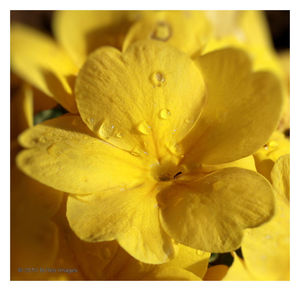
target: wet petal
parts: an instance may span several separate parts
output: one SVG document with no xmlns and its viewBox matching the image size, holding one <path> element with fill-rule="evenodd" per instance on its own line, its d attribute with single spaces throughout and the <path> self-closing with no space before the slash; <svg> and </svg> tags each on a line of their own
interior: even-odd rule
<svg viewBox="0 0 300 291">
<path fill-rule="evenodd" d="M 125 185 L 130 186 L 144 180 L 143 175 L 143 164 L 133 156 L 102 141 L 93 135 L 81 120 L 79 116 L 73 115 L 65 115 L 58 118 L 49 120 L 34 127 L 26 131 L 21 135 L 19 140 L 23 146 L 29 148 L 23 151 L 18 155 L 17 160 L 18 166 L 27 174 L 40 182 L 57 189 L 66 192 L 78 194 L 83 194 L 101 191 L 101 190 L 115 187 L 120 188 Z"/>
<path fill-rule="evenodd" d="M 136 152 L 137 155 L 161 157 L 175 153 L 181 155 L 181 151 L 176 148 L 177 142 L 184 137 L 200 114 L 204 98 L 204 85 L 200 72 L 188 56 L 165 44 L 149 40 L 134 43 L 122 55 L 118 50 L 108 47 L 97 50 L 88 59 L 78 75 L 76 86 L 76 99 L 80 114 L 84 121 L 93 132 L 110 143 L 126 150 Z"/>
</svg>

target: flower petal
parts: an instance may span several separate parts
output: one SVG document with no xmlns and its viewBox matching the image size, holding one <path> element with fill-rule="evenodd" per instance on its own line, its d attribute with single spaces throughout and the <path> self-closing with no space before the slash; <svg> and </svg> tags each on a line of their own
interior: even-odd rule
<svg viewBox="0 0 300 291">
<path fill-rule="evenodd" d="M 211 254 L 207 252 L 203 252 L 189 247 L 181 244 L 178 244 L 178 252 L 175 257 L 175 258 L 165 264 L 165 266 L 179 267 L 191 272 L 198 276 L 199 278 L 203 278 L 207 270 L 209 259 Z"/>
<path fill-rule="evenodd" d="M 273 192 L 271 186 L 265 178 L 258 174 L 248 170 L 236 168 L 228 168 L 214 172 L 197 181 L 191 182 L 187 185 L 179 183 L 161 192 L 159 196 L 159 203 L 161 203 L 161 219 L 163 227 L 167 233 L 177 241 L 188 246 L 205 251 L 212 252 L 225 252 L 237 249 L 240 245 L 242 237 L 242 229 L 249 227 L 254 227 L 264 222 L 270 218 L 273 213 Z M 177 218 L 180 213 L 180 219 Z"/>
<path fill-rule="evenodd" d="M 126 16 L 128 11 L 76 11 L 69 10 L 65 11 L 57 11 L 54 15 L 53 27 L 55 35 L 58 40 L 80 68 L 85 61 L 89 53 L 98 48 L 104 45 L 110 45 L 119 48 L 121 48 L 122 41 L 130 23 Z"/>
<path fill-rule="evenodd" d="M 240 258 L 235 254 L 233 255 L 234 259 L 233 264 L 230 266 L 224 278 L 220 278 L 223 279 L 225 281 L 251 281 L 255 280 L 255 278 L 248 269 L 246 265 L 244 260 Z"/>
<path fill-rule="evenodd" d="M 58 209 L 62 199 L 62 193 L 45 186 L 26 176 L 13 165 L 11 170 L 11 280 L 35 280 L 45 278 L 44 274 L 32 272 L 28 273 L 18 271 L 19 268 L 31 268 L 50 267 L 54 262 L 58 249 L 58 239 L 57 226 L 52 222 L 51 218 Z"/>
<path fill-rule="evenodd" d="M 77 112 L 75 101 L 73 94 L 73 88 L 74 80 L 78 70 L 69 58 L 67 54 L 49 37 L 38 31 L 21 24 L 13 24 L 11 32 L 11 47 L 12 69 L 15 73 L 32 85 L 35 86 L 49 96 L 53 98 L 64 107 L 68 110 L 73 113 Z"/>
<path fill-rule="evenodd" d="M 77 194 L 83 194 L 95 192 L 114 187 L 120 188 L 126 185 L 129 187 L 138 183 L 144 180 L 143 173 L 143 164 L 133 156 L 102 141 L 93 135 L 81 120 L 79 116 L 73 115 L 65 115 L 58 118 L 49 120 L 34 127 L 24 132 L 20 137 L 20 142 L 23 146 L 31 148 L 21 152 L 17 158 L 17 164 L 26 174 L 47 185 L 62 191 Z"/>
<path fill-rule="evenodd" d="M 290 280 L 290 210 L 289 205 L 285 197 L 281 197 L 277 196 L 276 203 L 275 215 L 269 222 L 257 228 L 246 230 L 242 245 L 242 249 L 245 262 L 248 269 L 257 280 Z"/>
<path fill-rule="evenodd" d="M 289 201 L 290 201 L 290 156 L 289 154 L 281 157 L 276 161 L 273 168 L 271 172 L 271 177 L 273 186 L 277 194 L 282 196 Z"/>
<path fill-rule="evenodd" d="M 202 49 L 210 35 L 211 32 L 209 23 L 203 11 L 146 11 L 149 13 L 142 13 L 142 19 L 133 24 L 127 34 L 123 45 L 123 49 L 127 49 L 129 45 L 139 40 L 153 39 L 159 41 L 167 43 L 190 55 Z"/>
<path fill-rule="evenodd" d="M 265 145 L 261 147 L 258 151 L 254 153 L 255 165 L 258 172 L 263 175 L 272 183 L 271 176 L 271 172 L 275 162 L 282 156 L 286 155 L 290 153 L 290 142 L 288 138 L 286 138 L 284 134 L 276 130 Z"/>
<path fill-rule="evenodd" d="M 15 139 L 22 131 L 32 126 L 33 126 L 33 92 L 31 87 L 26 84 L 24 84 L 18 89 L 17 93 L 12 96 L 11 103 L 11 139 Z"/>
<path fill-rule="evenodd" d="M 142 277 L 140 280 L 149 281 L 149 280 L 160 281 L 201 281 L 201 279 L 193 273 L 181 268 L 172 267 L 161 265 L 163 266 L 158 266 L 155 268 L 150 272 Z"/>
<path fill-rule="evenodd" d="M 84 121 L 93 132 L 110 143 L 128 151 L 137 151 L 140 155 L 144 155 L 163 157 L 176 151 L 176 142 L 184 137 L 200 114 L 204 97 L 204 85 L 200 72 L 188 56 L 165 44 L 150 40 L 133 43 L 123 55 L 116 49 L 108 47 L 97 50 L 90 56 L 80 72 L 76 84 L 76 99 L 80 114 Z"/>
<path fill-rule="evenodd" d="M 216 39 L 223 39 L 229 36 L 234 37 L 239 40 L 242 41 L 248 45 L 254 45 L 263 47 L 268 49 L 273 47 L 271 36 L 266 18 L 263 11 L 249 10 L 241 11 L 233 10 L 235 11 L 227 10 L 221 11 L 219 10 L 215 11 L 211 10 L 209 11 L 205 11 L 207 18 L 211 21 L 212 25 L 213 32 Z"/>
<path fill-rule="evenodd" d="M 184 142 L 184 147 L 189 153 L 187 162 L 191 163 L 197 160 L 203 163 L 213 164 L 228 162 L 242 158 L 252 153 L 265 143 L 275 129 L 278 122 L 281 110 L 282 98 L 280 83 L 272 73 L 264 72 L 251 72 L 251 66 L 249 58 L 242 50 L 234 49 L 224 49 L 209 53 L 201 57 L 197 58 L 196 62 L 201 70 L 207 87 L 207 92 L 208 96 L 206 105 L 200 118 L 198 123 L 188 137 Z"/>
<path fill-rule="evenodd" d="M 227 265 L 223 265 L 222 264 L 218 265 L 212 266 L 208 268 L 206 273 L 203 279 L 205 281 L 221 281 L 226 275 L 229 269 Z"/>
<path fill-rule="evenodd" d="M 76 197 L 71 196 L 68 198 L 67 211 L 67 216 L 71 227 L 78 237 L 89 242 L 100 242 L 100 241 L 117 239 L 119 243 L 127 252 L 140 261 L 152 264 L 164 263 L 174 256 L 174 249 L 171 240 L 162 229 L 160 225 L 158 213 L 158 206 L 156 201 L 155 188 L 154 184 L 146 183 L 130 189 L 123 189 L 84 196 Z"/>
</svg>

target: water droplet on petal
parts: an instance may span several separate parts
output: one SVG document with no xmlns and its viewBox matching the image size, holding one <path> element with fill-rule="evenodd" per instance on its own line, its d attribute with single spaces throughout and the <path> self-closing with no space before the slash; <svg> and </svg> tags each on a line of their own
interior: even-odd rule
<svg viewBox="0 0 300 291">
<path fill-rule="evenodd" d="M 131 152 L 131 155 L 138 157 L 140 156 L 140 150 L 136 147 L 135 147 L 131 150 L 130 154 Z"/>
<path fill-rule="evenodd" d="M 121 132 L 117 132 L 116 135 L 117 138 L 122 138 L 122 136 Z"/>
<path fill-rule="evenodd" d="M 171 112 L 167 109 L 162 109 L 161 111 L 160 109 L 159 116 L 160 118 L 164 120 L 166 120 L 171 116 Z"/>
<path fill-rule="evenodd" d="M 172 31 L 170 25 L 166 22 L 161 21 L 157 23 L 155 28 L 151 36 L 152 39 L 154 39 L 162 41 L 166 41 L 171 37 L 172 33 Z"/>
<path fill-rule="evenodd" d="M 114 125 L 110 125 L 104 121 L 101 125 L 98 131 L 99 136 L 103 139 L 107 139 L 106 140 L 113 136 L 115 127 Z"/>
<path fill-rule="evenodd" d="M 151 127 L 144 121 L 140 123 L 139 123 L 137 127 L 137 130 L 141 133 L 145 135 L 149 135 L 151 132 Z"/>
<path fill-rule="evenodd" d="M 62 153 L 58 150 L 58 149 L 55 144 L 50 145 L 47 149 L 47 152 L 51 155 L 57 157 Z M 59 170 L 61 170 L 60 168 Z"/>
<path fill-rule="evenodd" d="M 196 254 L 198 255 L 202 255 L 204 253 L 200 250 L 196 250 Z"/>
<path fill-rule="evenodd" d="M 44 143 L 48 140 L 43 136 L 42 135 L 39 139 L 39 142 Z"/>
<path fill-rule="evenodd" d="M 175 155 L 179 156 L 183 155 L 183 149 L 182 145 L 178 144 L 173 144 L 168 147 L 171 153 L 173 153 Z"/>
<path fill-rule="evenodd" d="M 154 87 L 161 87 L 165 85 L 166 83 L 166 79 L 163 73 L 159 72 L 155 72 L 150 75 L 150 80 Z"/>
</svg>

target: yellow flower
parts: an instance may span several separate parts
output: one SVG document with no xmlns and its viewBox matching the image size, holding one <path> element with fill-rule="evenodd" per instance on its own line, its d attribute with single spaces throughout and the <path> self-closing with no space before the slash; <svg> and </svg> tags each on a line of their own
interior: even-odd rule
<svg viewBox="0 0 300 291">
<path fill-rule="evenodd" d="M 271 173 L 272 183 L 274 187 L 276 195 L 276 207 L 274 217 L 267 223 L 257 228 L 247 230 L 244 237 L 242 245 L 242 249 L 244 261 L 236 257 L 233 266 L 229 268 L 227 275 L 225 276 L 225 280 L 289 280 L 290 274 L 290 215 L 289 198 L 290 194 L 289 183 L 289 155 L 284 155 L 276 161 Z"/>
<path fill-rule="evenodd" d="M 90 56 L 78 75 L 76 83 L 76 101 L 80 116 L 70 114 L 42 123 L 22 134 L 19 140 L 26 149 L 17 158 L 18 165 L 26 174 L 51 187 L 73 194 L 68 197 L 67 216 L 71 227 L 80 239 L 92 242 L 116 240 L 131 255 L 142 262 L 154 264 L 167 262 L 176 255 L 175 241 L 196 249 L 211 252 L 232 251 L 240 246 L 243 229 L 259 225 L 271 217 L 273 208 L 273 190 L 265 178 L 252 171 L 234 167 L 221 169 L 208 173 L 201 168 L 206 165 L 228 163 L 245 157 L 257 150 L 269 137 L 275 128 L 281 111 L 281 91 L 278 81 L 271 72 L 251 72 L 251 62 L 243 51 L 235 49 L 226 49 L 213 52 L 198 58 L 194 64 L 187 55 L 164 43 L 149 40 L 134 43 L 123 53 L 112 47 L 105 47 L 97 50 Z"/>
</svg>

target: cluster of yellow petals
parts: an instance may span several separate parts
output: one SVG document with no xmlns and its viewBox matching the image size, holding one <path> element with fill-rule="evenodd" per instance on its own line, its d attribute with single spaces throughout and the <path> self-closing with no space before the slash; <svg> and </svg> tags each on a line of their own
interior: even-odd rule
<svg viewBox="0 0 300 291">
<path fill-rule="evenodd" d="M 12 99 L 12 255 L 11 274 L 13 280 L 198 280 L 219 279 L 240 280 L 244 273 L 251 279 L 287 280 L 286 274 L 272 269 L 272 264 L 279 256 L 285 264 L 284 269 L 289 271 L 289 233 L 281 229 L 281 223 L 289 224 L 289 141 L 276 129 L 280 121 L 282 131 L 287 128 L 287 110 L 283 110 L 283 99 L 287 100 L 285 75 L 270 40 L 263 15 L 256 11 L 59 11 L 54 14 L 53 28 L 56 39 L 21 24 L 13 24 L 11 35 L 12 70 L 24 83 Z M 241 261 L 235 256 L 233 267 L 223 267 L 220 276 L 219 266 L 208 268 L 211 253 L 233 252 L 241 246 L 245 258 Z M 62 105 L 69 113 L 33 126 L 33 112 L 53 107 L 56 102 Z M 49 268 L 56 272 L 19 272 L 19 267 Z M 279 254 L 273 252 L 279 239 L 283 251 Z M 73 268 L 76 272 L 57 272 Z M 264 241 L 270 235 L 270 246 Z"/>
</svg>

